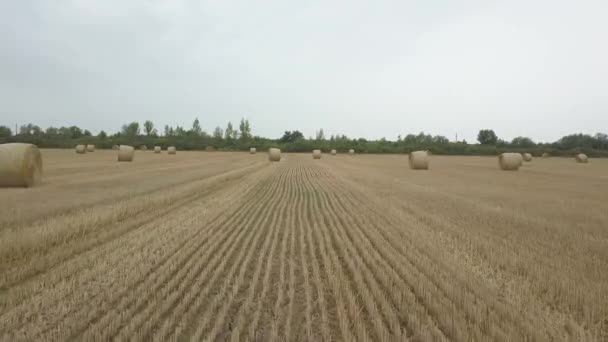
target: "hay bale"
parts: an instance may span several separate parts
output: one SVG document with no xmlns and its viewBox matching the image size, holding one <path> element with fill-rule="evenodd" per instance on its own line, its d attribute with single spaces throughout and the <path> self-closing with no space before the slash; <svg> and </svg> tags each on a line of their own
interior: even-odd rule
<svg viewBox="0 0 608 342">
<path fill-rule="evenodd" d="M 77 145 L 75 149 L 76 153 L 79 154 L 85 154 L 87 149 L 86 150 L 86 145 L 84 145 L 80 144 L 82 145 Z"/>
<path fill-rule="evenodd" d="M 42 178 L 43 164 L 40 152 L 36 145 L 21 143 L 9 143 L 5 144 L 0 144 L 0 187 L 31 187 L 40 183 Z"/>
<path fill-rule="evenodd" d="M 546 152 L 542 154 L 542 158 L 548 158 L 551 156 Z"/>
<path fill-rule="evenodd" d="M 316 149 L 318 150 L 313 150 L 312 155 L 313 155 L 313 159 L 321 159 L 322 154 L 321 150 Z"/>
<path fill-rule="evenodd" d="M 160 146 L 155 146 L 154 149 L 154 153 L 158 154 L 161 153 L 162 149 Z"/>
<path fill-rule="evenodd" d="M 585 154 L 581 154 L 583 153 L 576 155 L 575 158 L 577 163 L 588 163 L 588 156 Z"/>
<path fill-rule="evenodd" d="M 273 162 L 277 162 L 281 160 L 281 150 L 277 148 L 270 148 L 268 154 L 269 152 L 269 161 Z"/>
<path fill-rule="evenodd" d="M 500 169 L 504 170 L 517 171 L 522 164 L 523 160 L 522 154 L 518 153 L 503 153 L 499 155 L 499 165 Z"/>
<path fill-rule="evenodd" d="M 349 155 L 354 155 L 355 154 L 355 150 L 353 149 L 349 149 Z"/>
<path fill-rule="evenodd" d="M 113 145 L 112 148 L 112 150 L 119 150 L 119 145 Z"/>
<path fill-rule="evenodd" d="M 121 162 L 129 162 L 133 161 L 134 157 L 135 151 L 134 147 L 126 145 L 121 145 L 119 146 L 118 155 L 118 161 Z"/>
<path fill-rule="evenodd" d="M 176 147 L 174 146 L 169 146 L 167 149 L 168 154 L 173 155 L 177 154 L 176 153 Z"/>
<path fill-rule="evenodd" d="M 532 155 L 529 153 L 523 153 L 522 156 L 523 160 L 527 162 L 531 162 L 532 160 Z"/>
<path fill-rule="evenodd" d="M 257 149 L 252 147 L 251 149 L 250 147 L 250 154 L 255 154 L 257 153 Z"/>
<path fill-rule="evenodd" d="M 94 145 L 88 144 L 90 145 L 86 145 L 86 148 L 87 152 L 94 152 L 95 150 L 95 145 Z"/>
<path fill-rule="evenodd" d="M 140 145 L 140 150 L 145 151 L 147 150 L 147 146 L 145 145 Z"/>
<path fill-rule="evenodd" d="M 337 151 L 334 149 L 331 150 L 331 155 L 334 156 L 337 154 Z"/>
<path fill-rule="evenodd" d="M 416 152 L 411 152 L 409 155 L 409 165 L 411 169 L 418 170 L 428 170 L 429 166 L 429 157 L 427 151 L 414 151 Z"/>
</svg>

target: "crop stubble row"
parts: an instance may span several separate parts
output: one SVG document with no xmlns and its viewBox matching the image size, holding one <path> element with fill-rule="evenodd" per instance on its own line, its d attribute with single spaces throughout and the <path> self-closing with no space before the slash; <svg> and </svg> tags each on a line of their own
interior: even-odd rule
<svg viewBox="0 0 608 342">
<path fill-rule="evenodd" d="M 72 258 L 57 258 L 53 267 L 6 281 L 1 293 L 0 336 L 8 340 L 16 338 L 56 339 L 179 340 L 190 338 L 197 340 L 357 340 L 365 341 L 428 340 L 543 340 L 567 338 L 569 334 L 590 339 L 599 338 L 599 330 L 583 329 L 575 319 L 561 329 L 547 319 L 555 318 L 530 310 L 522 311 L 479 270 L 483 261 L 489 269 L 494 260 L 490 256 L 480 261 L 466 253 L 467 244 L 477 243 L 454 233 L 454 227 L 430 210 L 421 210 L 420 202 L 399 205 L 399 193 L 377 189 L 369 184 L 395 187 L 394 178 L 374 174 L 373 166 L 354 160 L 332 160 L 322 164 L 300 156 L 290 156 L 287 161 L 272 164 L 262 163 L 240 164 L 224 182 L 206 191 L 215 182 L 196 179 L 198 186 L 178 188 L 168 196 L 175 205 L 153 219 L 132 223 L 131 227 Z M 160 196 L 131 220 L 167 206 Z M 490 241 L 498 241 L 497 236 L 480 229 L 479 233 Z M 417 194 L 421 191 L 419 186 L 398 183 Z M 116 231 L 129 223 L 114 221 Z M 87 241 L 96 234 L 84 234 L 81 241 Z M 77 237 L 68 246 L 80 244 Z M 50 253 L 60 245 L 48 247 Z M 27 287 L 31 283 L 47 285 Z M 432 198 L 433 193 L 419 194 Z"/>
</svg>

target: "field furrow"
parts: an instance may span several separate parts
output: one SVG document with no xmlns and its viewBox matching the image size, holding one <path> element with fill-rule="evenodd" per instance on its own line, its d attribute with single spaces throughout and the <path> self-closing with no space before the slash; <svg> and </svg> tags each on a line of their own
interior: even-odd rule
<svg viewBox="0 0 608 342">
<path fill-rule="evenodd" d="M 31 189 L 1 189 L 0 205 L 0 341 L 411 341 L 605 341 L 608 337 L 608 232 L 604 224 L 608 219 L 606 163 L 600 159 L 583 166 L 552 158 L 533 161 L 517 172 L 499 172 L 493 159 L 473 157 L 434 157 L 430 171 L 412 171 L 403 156 L 341 155 L 314 160 L 307 154 L 285 154 L 280 162 L 269 162 L 264 154 L 184 152 L 172 157 L 142 152 L 136 162 L 116 165 L 114 152 L 104 151 L 79 157 L 71 151 L 44 151 L 49 160 L 45 184 Z"/>
</svg>

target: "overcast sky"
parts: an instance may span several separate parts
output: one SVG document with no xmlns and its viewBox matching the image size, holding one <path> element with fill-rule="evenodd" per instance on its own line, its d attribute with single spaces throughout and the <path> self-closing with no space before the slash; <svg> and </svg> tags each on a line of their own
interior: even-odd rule
<svg viewBox="0 0 608 342">
<path fill-rule="evenodd" d="M 341 133 L 354 137 L 395 139 L 398 134 L 425 132 L 475 141 L 478 129 L 493 128 L 501 139 L 527 135 L 537 141 L 553 141 L 566 134 L 608 132 L 608 1 L 513 0 L 509 1 L 396 0 L 392 1 L 248 1 L 156 1 L 128 0 L 18 1 L 0 0 L 0 125 L 35 123 L 43 127 L 75 125 L 94 131 L 116 132 L 124 122 L 152 119 L 159 128 L 166 124 L 190 127 L 196 116 L 207 131 L 248 117 L 255 135 L 279 137 L 284 130 L 300 129 L 307 137 L 323 127 L 327 135 Z"/>
</svg>

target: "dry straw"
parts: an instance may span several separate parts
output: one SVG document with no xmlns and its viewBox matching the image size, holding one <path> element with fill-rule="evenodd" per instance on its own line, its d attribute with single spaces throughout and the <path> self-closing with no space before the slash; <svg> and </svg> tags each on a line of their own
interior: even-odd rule
<svg viewBox="0 0 608 342">
<path fill-rule="evenodd" d="M 140 148 L 140 150 L 145 151 L 147 150 L 147 146 L 145 145 L 141 145 Z"/>
<path fill-rule="evenodd" d="M 95 145 L 92 145 L 90 144 L 86 146 L 87 152 L 94 152 L 95 150 Z"/>
<path fill-rule="evenodd" d="M 321 150 L 320 150 L 316 149 L 318 150 L 313 150 L 312 156 L 313 154 L 313 159 L 321 159 L 322 154 Z"/>
<path fill-rule="evenodd" d="M 175 146 L 171 146 L 167 148 L 167 150 L 168 154 L 175 155 L 176 153 L 176 148 Z"/>
<path fill-rule="evenodd" d="M 416 152 L 411 152 L 409 155 L 409 165 L 411 169 L 418 170 L 427 170 L 429 167 L 429 156 L 427 152 L 428 151 L 414 151 Z"/>
<path fill-rule="evenodd" d="M 517 171 L 521 165 L 522 163 L 523 158 L 521 154 L 519 153 L 503 153 L 499 155 L 499 165 L 500 169 L 504 170 Z"/>
<path fill-rule="evenodd" d="M 270 148 L 269 151 L 269 161 L 273 162 L 277 162 L 281 160 L 281 150 L 277 148 Z"/>
<path fill-rule="evenodd" d="M 161 146 L 155 146 L 154 149 L 154 153 L 158 154 L 161 153 L 162 149 Z"/>
<path fill-rule="evenodd" d="M 257 153 L 257 149 L 253 147 L 251 148 L 250 149 L 250 154 L 255 154 Z"/>
<path fill-rule="evenodd" d="M 529 153 L 523 153 L 522 156 L 524 161 L 529 162 L 533 161 L 532 160 L 532 155 Z"/>
<path fill-rule="evenodd" d="M 355 154 L 355 150 L 353 149 L 349 149 L 349 153 L 350 155 L 354 155 Z"/>
<path fill-rule="evenodd" d="M 585 154 L 581 154 L 583 153 L 576 155 L 575 158 L 577 163 L 588 163 L 588 156 Z"/>
<path fill-rule="evenodd" d="M 86 145 L 77 145 L 75 149 L 76 153 L 79 154 L 85 154 L 86 152 Z"/>
<path fill-rule="evenodd" d="M 133 161 L 134 157 L 135 151 L 134 147 L 126 145 L 121 145 L 119 146 L 118 155 L 118 161 L 121 162 L 129 162 Z"/>
<path fill-rule="evenodd" d="M 337 154 L 337 151 L 334 149 L 331 150 L 331 155 L 334 156 Z"/>
<path fill-rule="evenodd" d="M 41 154 L 37 146 L 31 144 L 17 143 L 0 144 L 0 187 L 31 187 L 41 183 L 43 166 Z"/>
</svg>

